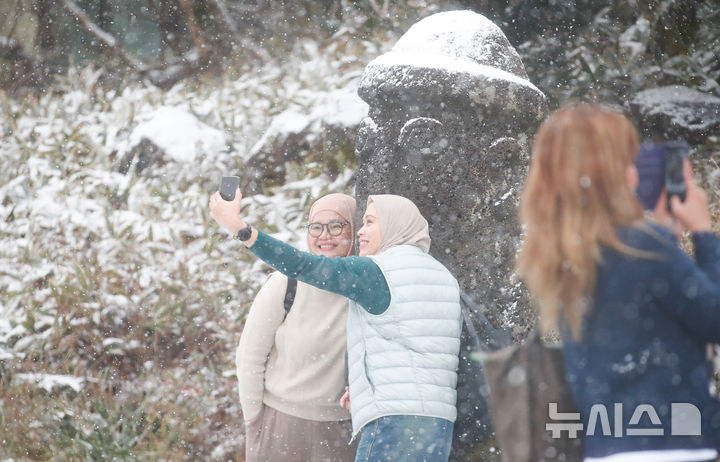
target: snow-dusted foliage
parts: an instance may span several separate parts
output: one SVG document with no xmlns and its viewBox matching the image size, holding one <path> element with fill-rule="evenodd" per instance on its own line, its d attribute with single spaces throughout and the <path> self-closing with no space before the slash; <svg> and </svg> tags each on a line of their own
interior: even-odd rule
<svg viewBox="0 0 720 462">
<path fill-rule="evenodd" d="M 253 51 L 259 66 L 222 61 L 228 70 L 182 82 L 165 91 L 148 84 L 120 85 L 111 67 L 74 69 L 35 95 L 16 100 L 0 92 L 0 460 L 242 460 L 243 430 L 234 374 L 234 351 L 251 298 L 270 269 L 251 257 L 208 218 L 207 201 L 223 174 L 241 172 L 258 142 L 267 134 L 280 138 L 295 127 L 275 118 L 297 115 L 305 130 L 317 128 L 316 120 L 345 122 L 347 115 L 321 103 L 354 88 L 367 62 L 389 50 L 403 32 L 421 17 L 465 4 L 498 24 L 519 51 L 530 81 L 550 98 L 552 108 L 574 98 L 623 104 L 641 90 L 679 84 L 719 97 L 720 4 L 715 0 L 699 2 L 697 40 L 678 53 L 658 53 L 652 31 L 663 31 L 664 8 L 693 2 L 552 2 L 552 9 L 534 1 L 342 2 L 281 2 L 292 14 L 272 8 L 277 2 L 234 2 L 238 9 L 257 3 L 264 8 L 243 12 L 275 30 Z M 246 200 L 248 221 L 285 240 L 303 247 L 301 227 L 310 200 L 328 191 L 352 192 L 351 164 L 331 176 L 318 158 L 287 170 L 286 181 Z M 691 151 L 700 183 L 708 189 L 717 227 L 720 184 L 718 135 Z M 148 168 L 120 173 L 121 160 L 146 138 L 162 152 Z M 2 65 L 2 80 L 37 88 L 39 67 L 27 71 Z M 337 5 L 324 17 L 311 8 L 321 4 Z M 300 8 L 313 20 L 292 21 L 294 10 Z M 14 40 L 0 39 L 0 48 L 14 48 Z M 60 9 L 62 2 L 31 2 Z M 658 3 L 662 8 L 637 10 Z M 304 28 L 301 38 L 290 33 Z M 613 11 L 611 4 L 630 11 Z M 236 40 L 244 50 L 249 42 Z"/>
<path fill-rule="evenodd" d="M 572 6 L 573 2 L 561 2 L 563 8 L 535 8 L 523 13 L 523 5 L 534 2 L 519 2 L 513 13 L 519 18 L 497 18 L 512 30 L 529 20 L 545 31 L 539 33 L 532 27 L 523 29 L 522 42 L 517 42 L 518 50 L 533 81 L 551 99 L 554 107 L 570 99 L 592 100 L 622 105 L 639 91 L 655 87 L 673 85 L 687 85 L 709 94 L 720 95 L 720 70 L 716 51 L 720 45 L 720 6 L 716 0 L 698 2 L 663 0 L 658 2 L 635 2 L 634 6 L 626 2 L 588 2 L 587 8 Z M 692 18 L 677 9 L 692 6 Z M 533 14 L 542 15 L 539 21 Z"/>
<path fill-rule="evenodd" d="M 0 369 L 3 431 L 0 458 L 22 455 L 30 459 L 46 459 L 59 452 L 72 459 L 108 459 L 129 454 L 155 460 L 233 459 L 242 445 L 242 419 L 235 392 L 234 353 L 246 311 L 269 269 L 251 256 L 208 217 L 207 202 L 223 174 L 239 174 L 252 147 L 272 124 L 273 117 L 302 100 L 308 113 L 337 112 L 340 107 L 319 108 L 329 92 L 352 89 L 366 62 L 382 50 L 366 44 L 366 55 L 339 56 L 336 48 L 341 41 L 322 49 L 314 44 L 299 47 L 294 57 L 242 75 L 201 86 L 186 83 L 164 92 L 140 83 L 115 90 L 96 85 L 99 73 L 89 68 L 74 73 L 54 91 L 47 90 L 38 99 L 1 99 L 0 188 Z M 311 200 L 329 191 L 352 192 L 351 165 L 332 178 L 322 174 L 322 165 L 300 165 L 285 184 L 246 199 L 248 221 L 299 247 L 305 246 L 302 227 Z M 144 137 L 163 150 L 162 159 L 139 173 L 130 168 L 125 175 L 118 171 L 118 160 Z"/>
</svg>

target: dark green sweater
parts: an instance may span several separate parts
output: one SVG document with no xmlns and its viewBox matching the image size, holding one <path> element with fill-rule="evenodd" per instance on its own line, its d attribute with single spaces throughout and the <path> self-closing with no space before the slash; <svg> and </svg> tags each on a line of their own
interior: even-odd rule
<svg viewBox="0 0 720 462">
<path fill-rule="evenodd" d="M 289 277 L 294 278 L 324 290 L 342 295 L 357 303 L 371 314 L 382 314 L 390 305 L 390 291 L 386 280 L 381 270 L 371 258 L 354 256 L 330 258 L 301 251 L 258 230 L 258 239 L 249 250 L 272 267 Z"/>
</svg>

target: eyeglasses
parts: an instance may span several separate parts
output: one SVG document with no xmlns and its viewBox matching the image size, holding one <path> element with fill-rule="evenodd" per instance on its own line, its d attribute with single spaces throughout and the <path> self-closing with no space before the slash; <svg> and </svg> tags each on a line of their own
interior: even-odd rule
<svg viewBox="0 0 720 462">
<path fill-rule="evenodd" d="M 329 235 L 334 236 L 340 235 L 343 231 L 344 227 L 350 224 L 346 222 L 336 221 L 332 221 L 325 224 L 316 222 L 308 224 L 306 227 L 309 234 L 313 237 L 318 237 L 322 235 L 324 229 L 326 228 Z"/>
</svg>

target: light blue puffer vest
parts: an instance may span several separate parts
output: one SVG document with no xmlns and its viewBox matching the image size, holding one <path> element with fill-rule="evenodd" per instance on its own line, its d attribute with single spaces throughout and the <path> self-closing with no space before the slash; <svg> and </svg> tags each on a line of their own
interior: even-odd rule
<svg viewBox="0 0 720 462">
<path fill-rule="evenodd" d="M 454 422 L 456 418 L 456 392 L 458 356 L 460 346 L 461 316 L 459 289 L 457 281 L 445 267 L 431 256 L 415 246 L 401 245 L 372 257 L 382 271 L 390 288 L 391 302 L 387 310 L 379 315 L 370 314 L 354 302 L 350 303 L 347 334 L 349 366 L 349 380 L 354 436 L 369 422 L 386 415 L 413 415 L 442 418 Z"/>
</svg>

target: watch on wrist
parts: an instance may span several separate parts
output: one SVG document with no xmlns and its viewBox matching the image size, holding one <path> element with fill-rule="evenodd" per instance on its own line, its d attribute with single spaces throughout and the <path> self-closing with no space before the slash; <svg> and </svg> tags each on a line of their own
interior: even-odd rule
<svg viewBox="0 0 720 462">
<path fill-rule="evenodd" d="M 250 239 L 252 235 L 252 228 L 249 224 L 244 228 L 240 229 L 234 237 L 236 239 L 240 241 L 246 241 Z"/>
</svg>

